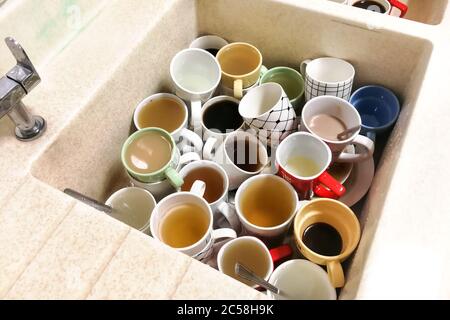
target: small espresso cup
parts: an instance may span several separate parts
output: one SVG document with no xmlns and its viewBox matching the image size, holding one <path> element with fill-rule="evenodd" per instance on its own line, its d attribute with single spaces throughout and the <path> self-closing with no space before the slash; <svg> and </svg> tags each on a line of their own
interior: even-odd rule
<svg viewBox="0 0 450 320">
<path fill-rule="evenodd" d="M 301 259 L 296 259 L 285 262 L 276 268 L 270 277 L 269 282 L 270 283 L 282 291 L 282 295 L 278 295 L 268 291 L 269 297 L 276 300 L 336 300 L 337 298 L 336 291 L 330 282 L 326 272 L 319 266 L 307 260 Z"/>
<path fill-rule="evenodd" d="M 117 191 L 108 198 L 105 204 L 111 206 L 114 210 L 108 215 L 146 234 L 150 235 L 150 228 L 149 226 L 151 214 L 156 205 L 155 199 L 151 193 L 144 189 L 136 187 L 127 187 Z"/>
<path fill-rule="evenodd" d="M 291 184 L 297 191 L 301 200 L 309 200 L 315 194 L 320 197 L 329 197 L 331 189 L 331 195 L 335 198 L 341 197 L 346 191 L 344 186 L 327 172 L 328 167 L 330 166 L 332 157 L 330 149 L 323 141 L 309 133 L 299 132 L 291 135 L 282 142 L 278 147 L 276 151 L 276 168 L 279 170 L 277 174 Z"/>
<path fill-rule="evenodd" d="M 287 95 L 280 84 L 271 82 L 272 83 L 265 83 L 249 91 L 247 95 L 242 99 L 239 105 L 239 112 L 244 119 L 247 125 L 258 133 L 260 137 L 265 137 L 269 143 L 276 144 L 293 132 L 297 130 L 297 119 L 295 111 Z"/>
<path fill-rule="evenodd" d="M 381 86 L 371 85 L 360 88 L 351 95 L 350 103 L 357 109 L 362 121 L 362 128 L 361 133 L 375 142 L 376 135 L 388 131 L 394 125 L 398 118 L 400 111 L 400 104 L 395 94 L 390 90 Z"/>
<path fill-rule="evenodd" d="M 236 42 L 223 46 L 217 54 L 217 59 L 222 69 L 222 85 L 229 88 L 233 88 L 233 93 L 234 97 L 240 99 L 243 95 L 243 89 L 253 86 L 259 80 L 262 63 L 262 56 L 260 52 L 257 48 L 250 44 L 242 42 Z"/>
<path fill-rule="evenodd" d="M 201 152 L 203 145 L 202 139 L 197 134 L 192 131 L 187 129 L 188 119 L 188 109 L 185 103 L 178 97 L 172 94 L 164 93 L 158 93 L 148 97 L 138 104 L 135 110 L 133 118 L 134 124 L 138 130 L 148 127 L 158 127 L 170 132 L 176 143 L 182 139 L 193 145 L 196 152 Z"/>
<path fill-rule="evenodd" d="M 181 51 L 176 54 L 172 60 L 170 66 L 170 75 L 175 88 L 176 95 L 182 99 L 187 101 L 191 101 L 191 125 L 196 133 L 200 128 L 200 122 L 201 104 L 209 99 L 213 95 L 221 80 L 221 68 L 214 56 L 205 50 L 196 48 L 189 48 Z"/>
<path fill-rule="evenodd" d="M 160 128 L 146 128 L 136 132 L 129 137 L 122 146 L 121 159 L 124 166 L 130 175 L 139 181 L 145 183 L 149 183 L 158 182 L 167 179 L 176 188 L 183 184 L 183 180 L 176 170 L 180 162 L 185 163 L 192 158 L 198 158 L 198 154 L 194 153 L 186 153 L 182 155 L 176 145 L 170 133 Z M 159 167 L 149 168 L 150 164 L 159 163 Z M 153 148 L 159 151 L 154 153 Z"/>
<path fill-rule="evenodd" d="M 301 130 L 311 133 L 319 138 L 327 144 L 332 151 L 333 161 L 342 162 L 360 162 L 372 156 L 374 152 L 374 145 L 373 141 L 364 136 L 359 134 L 361 129 L 361 118 L 356 109 L 350 103 L 343 99 L 331 96 L 321 96 L 308 101 L 305 105 L 302 111 L 302 115 Z M 357 130 L 350 134 L 343 140 L 338 140 L 336 125 L 344 130 L 347 129 L 356 128 Z M 345 152 L 345 148 L 351 144 L 359 145 L 364 152 L 354 154 Z M 335 133 L 336 139 L 331 138 Z"/>
<path fill-rule="evenodd" d="M 217 257 L 217 263 L 219 271 L 241 282 L 254 288 L 259 287 L 251 282 L 240 277 L 235 271 L 235 267 L 236 263 L 240 263 L 245 267 L 253 271 L 258 276 L 266 280 L 267 281 L 272 273 L 274 268 L 274 264 L 269 250 L 263 242 L 257 238 L 250 236 L 244 236 L 230 241 L 223 246 L 220 250 Z"/>
<path fill-rule="evenodd" d="M 344 287 L 345 279 L 341 264 L 356 248 L 359 242 L 361 233 L 359 221 L 351 209 L 344 204 L 338 201 L 330 199 L 316 199 L 302 206 L 295 218 L 294 225 L 294 235 L 297 246 L 303 256 L 315 263 L 326 266 L 331 283 L 336 288 Z M 338 233 L 341 240 L 340 247 L 337 243 L 323 243 L 324 239 L 329 242 L 329 237 L 319 237 L 320 232 L 316 232 L 315 242 L 305 244 L 305 231 L 315 226 L 318 227 L 323 226 L 327 226 L 327 231 L 331 227 Z M 318 250 L 324 246 L 329 247 L 330 245 L 339 246 L 341 249 L 339 254 L 333 256 L 321 254 Z M 314 248 L 308 247 L 308 245 L 314 245 Z M 336 242 L 340 240 L 333 237 Z"/>
<path fill-rule="evenodd" d="M 302 62 L 300 66 L 300 70 L 305 79 L 305 99 L 308 101 L 315 97 L 325 95 L 336 96 L 344 99 L 349 100 L 352 90 L 355 73 L 354 67 L 346 61 L 341 59 L 330 57 L 324 57 L 311 60 L 307 59 Z"/>
<path fill-rule="evenodd" d="M 197 38 L 193 41 L 191 43 L 189 47 L 190 48 L 197 48 L 205 50 L 212 54 L 214 56 L 216 56 L 219 50 L 223 47 L 229 44 L 228 43 L 225 39 L 215 35 L 206 35 Z"/>
<path fill-rule="evenodd" d="M 389 15 L 393 15 L 401 17 L 405 16 L 408 10 L 408 6 L 405 4 L 397 0 L 373 0 L 369 1 L 365 0 L 348 0 L 347 4 L 349 5 L 378 13 Z M 394 12 L 398 10 L 398 13 Z"/>
<path fill-rule="evenodd" d="M 267 150 L 263 144 L 259 141 L 257 137 L 250 133 L 239 130 L 229 133 L 223 142 L 216 148 L 214 143 L 206 143 L 203 152 L 204 159 L 210 160 L 214 161 L 223 167 L 229 179 L 229 190 L 236 190 L 245 180 L 262 172 L 269 160 Z"/>
<path fill-rule="evenodd" d="M 203 198 L 203 194 L 205 190 L 205 184 L 199 180 L 195 182 L 190 192 L 180 192 L 168 196 L 158 203 L 153 212 L 150 221 L 150 226 L 151 232 L 154 238 L 159 241 L 189 256 L 200 260 L 208 255 L 208 252 L 212 250 L 214 242 L 220 239 L 232 239 L 237 237 L 236 232 L 232 229 L 225 228 L 213 230 L 213 214 L 210 206 Z"/>
<path fill-rule="evenodd" d="M 228 222 L 231 227 L 235 230 L 239 230 L 240 225 L 234 208 L 228 203 L 228 197 L 229 179 L 224 169 L 214 162 L 206 160 L 201 160 L 190 163 L 180 170 L 180 175 L 183 177 L 184 183 L 180 188 L 181 191 L 189 191 L 193 184 L 198 180 L 205 182 L 206 188 L 203 197 L 209 204 L 215 216 L 221 214 Z"/>
<path fill-rule="evenodd" d="M 265 239 L 275 238 L 287 232 L 299 206 L 298 197 L 293 187 L 286 181 L 278 176 L 266 174 L 262 174 L 253 177 L 243 182 L 236 193 L 235 204 L 237 213 L 242 225 L 248 234 L 256 236 Z"/>
<path fill-rule="evenodd" d="M 303 102 L 304 88 L 304 81 L 302 75 L 297 71 L 291 68 L 287 67 L 275 67 L 265 72 L 262 76 L 260 82 L 262 84 L 272 82 L 280 84 L 285 92 L 289 98 L 291 103 L 295 110 L 298 115 Z"/>
</svg>

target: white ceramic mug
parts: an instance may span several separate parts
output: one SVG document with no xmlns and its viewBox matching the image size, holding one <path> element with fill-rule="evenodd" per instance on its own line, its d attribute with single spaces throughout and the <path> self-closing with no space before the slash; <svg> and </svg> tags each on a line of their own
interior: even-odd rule
<svg viewBox="0 0 450 320">
<path fill-rule="evenodd" d="M 202 139 L 198 135 L 192 131 L 187 129 L 188 119 L 188 109 L 186 105 L 183 100 L 176 96 L 172 94 L 164 93 L 159 93 L 150 96 L 141 101 L 136 108 L 133 117 L 134 124 L 138 130 L 143 129 L 139 124 L 138 118 L 140 114 L 147 105 L 156 100 L 159 100 L 164 98 L 173 100 L 178 104 L 184 109 L 184 118 L 182 122 L 177 128 L 170 133 L 176 143 L 177 143 L 182 139 L 193 145 L 196 152 L 201 152 L 203 145 Z"/>
<path fill-rule="evenodd" d="M 234 207 L 228 203 L 228 196 L 229 180 L 227 175 L 225 171 L 222 167 L 215 163 L 211 161 L 205 160 L 201 160 L 190 163 L 180 170 L 180 175 L 184 178 L 190 173 L 195 170 L 203 168 L 209 168 L 213 169 L 222 180 L 223 187 L 223 191 L 219 198 L 209 204 L 215 216 L 219 214 L 225 217 L 225 218 L 233 229 L 237 231 L 239 230 L 240 226 Z M 206 186 L 206 192 L 208 188 L 208 184 L 205 180 Z M 200 176 L 199 178 L 195 180 L 201 180 Z"/>
<path fill-rule="evenodd" d="M 300 66 L 300 71 L 305 79 L 305 94 L 306 102 L 317 96 L 328 95 L 340 97 L 348 101 L 351 95 L 355 74 L 355 70 L 353 66 L 345 60 L 329 57 L 325 57 L 312 60 L 307 59 L 303 61 Z"/>
<path fill-rule="evenodd" d="M 257 137 L 247 132 L 239 130 L 228 134 L 224 141 L 216 149 L 212 139 L 212 143 L 206 143 L 203 152 L 204 159 L 210 160 L 214 161 L 223 167 L 229 179 L 229 190 L 235 190 L 247 179 L 262 172 L 269 161 L 267 150 L 263 144 L 259 141 Z M 236 152 L 238 161 L 242 159 L 239 154 L 244 152 L 245 141 L 248 141 L 249 147 L 249 161 L 252 161 L 252 164 L 256 164 L 258 158 L 261 166 L 255 171 L 245 171 L 240 168 L 234 163 L 232 158 Z M 213 152 L 214 148 L 216 150 L 214 155 Z"/>
<path fill-rule="evenodd" d="M 361 118 L 357 110 L 347 100 L 332 96 L 320 96 L 308 101 L 305 105 L 302 111 L 302 117 L 301 130 L 309 132 L 316 136 L 326 143 L 331 149 L 333 157 L 333 161 L 342 162 L 360 162 L 372 156 L 374 152 L 374 144 L 372 140 L 364 136 L 359 134 L 361 129 Z M 325 114 L 333 116 L 340 120 L 344 124 L 347 129 L 359 127 L 353 134 L 346 139 L 342 140 L 333 140 L 325 139 L 311 129 L 310 124 L 312 118 L 319 114 Z M 344 152 L 345 148 L 350 144 L 354 144 L 358 146 L 362 147 L 363 153 L 348 153 Z"/>
<path fill-rule="evenodd" d="M 294 188 L 286 181 L 280 177 L 268 174 L 263 174 L 252 177 L 241 184 L 236 194 L 235 201 L 236 211 L 243 227 L 249 234 L 264 238 L 268 238 L 277 237 L 287 232 L 294 218 L 297 211 L 301 204 L 298 200 L 297 194 Z M 243 206 L 243 198 L 246 192 L 256 183 L 265 182 L 270 179 L 275 180 L 283 190 L 284 194 L 288 194 L 290 199 L 290 203 L 292 210 L 285 221 L 278 225 L 270 227 L 264 227 L 251 223 L 247 218 L 244 212 L 246 210 Z M 275 199 L 273 204 L 277 203 Z M 254 198 L 257 202 L 257 198 Z"/>
<path fill-rule="evenodd" d="M 195 243 L 187 247 L 175 249 L 189 256 L 200 260 L 207 256 L 209 251 L 211 251 L 214 243 L 215 242 L 221 239 L 232 239 L 238 237 L 234 229 L 224 228 L 213 230 L 213 214 L 211 208 L 207 202 L 202 198 L 205 185 L 202 181 L 203 189 L 194 183 L 193 187 L 190 192 L 180 192 L 168 196 L 158 203 L 151 215 L 150 224 L 151 233 L 155 239 L 163 243 L 160 232 L 160 228 L 162 223 L 171 209 L 179 205 L 192 204 L 200 207 L 208 220 L 208 228 L 202 238 Z"/>
<path fill-rule="evenodd" d="M 276 143 L 282 140 L 297 129 L 297 124 L 296 113 L 287 95 L 279 83 L 264 83 L 248 92 L 246 96 L 242 98 L 239 107 L 239 112 L 244 119 L 247 125 L 252 129 L 256 130 L 260 136 L 265 136 L 269 142 Z"/>
<path fill-rule="evenodd" d="M 296 259 L 285 262 L 276 268 L 270 277 L 269 282 L 282 291 L 284 295 L 277 295 L 269 291 L 268 294 L 272 299 L 281 300 L 336 300 L 337 298 L 336 291 L 330 281 L 326 272 L 319 266 L 307 260 L 301 259 Z"/>
<path fill-rule="evenodd" d="M 181 51 L 176 54 L 172 60 L 170 66 L 170 73 L 173 84 L 174 83 L 176 95 L 184 100 L 191 101 L 191 125 L 196 133 L 201 130 L 200 122 L 201 104 L 206 101 L 212 96 L 219 84 L 221 79 L 221 68 L 215 57 L 205 50 L 196 48 L 189 48 Z"/>
<path fill-rule="evenodd" d="M 240 259 L 237 257 L 229 257 L 230 252 L 234 249 L 234 253 L 239 251 L 234 248 L 241 246 L 246 244 L 244 243 L 251 243 L 256 246 L 258 251 L 253 252 L 251 256 L 259 255 L 258 260 L 264 260 L 266 272 L 263 274 L 257 274 L 262 278 L 267 281 L 272 273 L 274 268 L 274 266 L 271 255 L 266 245 L 262 241 L 257 238 L 250 236 L 244 236 L 230 241 L 221 247 L 217 256 L 217 263 L 219 271 L 225 274 L 238 280 L 242 279 L 235 273 L 235 269 L 231 270 L 225 270 L 224 258 L 232 259 L 243 264 L 246 268 L 252 269 L 251 265 L 246 264 L 244 260 L 249 257 L 244 257 Z M 251 284 L 252 288 L 257 288 L 258 285 Z"/>
<path fill-rule="evenodd" d="M 113 212 L 108 215 L 146 234 L 150 235 L 150 228 L 149 226 L 151 214 L 156 204 L 156 202 L 152 194 L 148 191 L 144 189 L 136 187 L 127 187 L 117 191 L 110 196 L 105 203 L 113 208 Z"/>
<path fill-rule="evenodd" d="M 205 50 L 211 49 L 219 51 L 224 46 L 228 45 L 228 42 L 224 39 L 218 36 L 214 35 L 206 35 L 197 38 L 193 41 L 191 43 L 189 47 L 190 48 L 197 48 Z"/>
<path fill-rule="evenodd" d="M 135 178 L 126 170 L 125 170 L 133 186 L 142 188 L 150 192 L 154 196 L 157 201 L 159 201 L 170 194 L 174 193 L 178 190 L 172 185 L 168 179 L 164 179 L 164 180 L 152 183 L 148 183 L 142 182 Z M 200 156 L 193 152 L 189 152 L 184 154 L 180 157 L 180 161 L 177 166 L 175 170 L 179 172 L 182 166 L 187 164 L 191 162 L 200 160 Z"/>
</svg>

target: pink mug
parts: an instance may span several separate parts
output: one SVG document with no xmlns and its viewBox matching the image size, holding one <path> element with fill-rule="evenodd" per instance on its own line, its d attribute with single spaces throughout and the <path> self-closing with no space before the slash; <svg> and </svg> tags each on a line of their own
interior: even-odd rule
<svg viewBox="0 0 450 320">
<path fill-rule="evenodd" d="M 323 141 L 309 133 L 301 132 L 297 132 L 289 136 L 281 142 L 276 151 L 276 165 L 278 172 L 277 174 L 290 183 L 297 191 L 301 200 L 309 200 L 315 194 L 320 197 L 332 198 L 336 199 L 342 196 L 345 192 L 345 188 L 341 183 L 336 180 L 326 171 L 330 165 L 332 158 L 332 154 L 330 149 Z"/>
</svg>

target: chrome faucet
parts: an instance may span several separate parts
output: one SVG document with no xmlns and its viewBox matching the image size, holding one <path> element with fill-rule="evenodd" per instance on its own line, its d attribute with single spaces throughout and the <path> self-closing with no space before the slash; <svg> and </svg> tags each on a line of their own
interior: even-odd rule
<svg viewBox="0 0 450 320">
<path fill-rule="evenodd" d="M 0 78 L 0 118 L 6 115 L 16 124 L 15 133 L 17 139 L 24 141 L 28 141 L 36 139 L 45 131 L 46 123 L 42 117 L 29 114 L 21 99 L 30 92 L 41 80 L 38 74 L 23 48 L 15 39 L 8 37 L 4 40 L 17 61 L 17 65 L 12 68 L 4 77 Z"/>
</svg>

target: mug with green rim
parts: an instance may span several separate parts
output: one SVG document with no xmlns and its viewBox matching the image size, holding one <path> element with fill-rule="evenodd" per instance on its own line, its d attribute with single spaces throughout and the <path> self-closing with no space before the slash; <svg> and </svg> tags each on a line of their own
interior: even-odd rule
<svg viewBox="0 0 450 320">
<path fill-rule="evenodd" d="M 280 84 L 283 88 L 290 100 L 290 101 L 298 115 L 303 101 L 304 90 L 305 90 L 304 80 L 302 76 L 299 72 L 294 69 L 287 67 L 275 67 L 269 70 L 262 70 L 263 74 L 260 81 L 261 84 L 270 82 L 274 82 Z"/>
<path fill-rule="evenodd" d="M 188 157 L 194 160 L 199 159 L 198 153 L 193 152 L 189 152 L 182 155 L 181 154 L 169 132 L 160 128 L 150 127 L 148 128 L 142 129 L 132 134 L 125 142 L 122 147 L 121 156 L 121 160 L 124 166 L 131 176 L 144 183 L 153 183 L 167 179 L 175 188 L 179 188 L 184 182 L 182 178 L 179 174 L 176 169 L 180 163 L 187 162 Z M 144 172 L 146 169 L 137 170 L 132 167 L 127 159 L 127 151 L 134 142 L 140 139 L 144 136 L 156 132 L 170 145 L 170 157 L 167 162 L 157 169 L 153 171 Z M 140 150 L 135 149 L 141 153 L 138 155 L 142 157 L 145 152 L 141 146 Z M 165 160 L 158 159 L 160 162 Z"/>
</svg>

